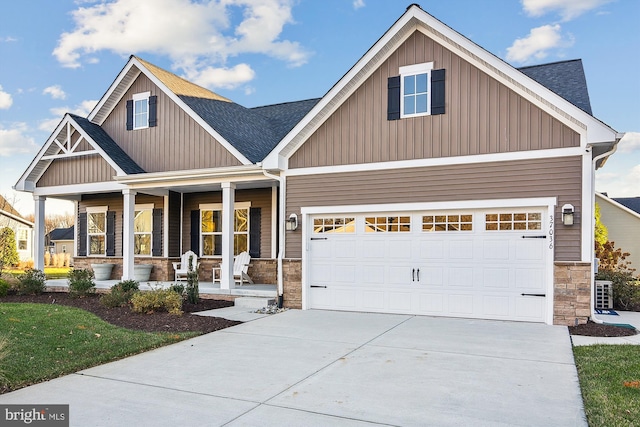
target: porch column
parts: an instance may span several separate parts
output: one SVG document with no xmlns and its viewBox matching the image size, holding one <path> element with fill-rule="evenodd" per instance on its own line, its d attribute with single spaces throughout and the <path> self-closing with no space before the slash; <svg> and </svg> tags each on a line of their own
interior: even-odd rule
<svg viewBox="0 0 640 427">
<path fill-rule="evenodd" d="M 135 204 L 135 198 L 136 192 L 129 189 L 122 189 L 124 206 L 123 209 L 123 240 L 122 244 L 123 250 L 123 269 L 122 280 L 132 280 L 134 277 L 134 226 Z"/>
<path fill-rule="evenodd" d="M 45 205 L 46 197 L 35 195 L 33 197 L 35 202 L 34 213 L 34 217 L 35 229 L 33 243 L 33 249 L 34 269 L 44 271 L 44 252 L 45 244 L 44 246 L 45 234 Z"/>
<path fill-rule="evenodd" d="M 234 249 L 234 225 L 235 183 L 222 183 L 222 248 L 221 283 L 221 289 L 231 289 L 235 288 L 235 283 L 233 275 Z"/>
</svg>

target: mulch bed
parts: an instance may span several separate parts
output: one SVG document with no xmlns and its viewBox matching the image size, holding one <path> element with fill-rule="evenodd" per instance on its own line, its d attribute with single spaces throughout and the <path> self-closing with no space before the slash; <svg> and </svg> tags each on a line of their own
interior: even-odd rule
<svg viewBox="0 0 640 427">
<path fill-rule="evenodd" d="M 571 326 L 568 328 L 571 335 L 576 335 L 600 337 L 615 337 L 632 336 L 638 334 L 637 330 L 617 326 L 600 324 L 593 322 L 588 322 L 588 323 L 576 326 Z"/>
<path fill-rule="evenodd" d="M 221 318 L 190 314 L 195 312 L 233 306 L 233 302 L 229 301 L 206 299 L 200 299 L 198 304 L 183 303 L 184 314 L 180 316 L 172 315 L 165 312 L 160 312 L 149 314 L 143 314 L 132 312 L 129 306 L 124 307 L 108 308 L 99 303 L 100 295 L 95 294 L 80 298 L 75 298 L 64 292 L 56 292 L 37 295 L 9 295 L 0 298 L 0 302 L 57 304 L 76 307 L 93 313 L 108 323 L 129 329 L 151 332 L 185 332 L 189 331 L 207 333 L 222 329 L 242 323 Z"/>
</svg>

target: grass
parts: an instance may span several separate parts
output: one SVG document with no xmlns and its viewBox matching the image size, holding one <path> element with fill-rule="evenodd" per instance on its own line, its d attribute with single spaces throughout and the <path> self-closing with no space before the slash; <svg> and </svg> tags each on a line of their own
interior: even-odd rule
<svg viewBox="0 0 640 427">
<path fill-rule="evenodd" d="M 180 333 L 153 333 L 129 330 L 111 325 L 89 312 L 72 307 L 37 304 L 13 303 L 0 303 L 0 330 L 8 342 L 6 349 L 9 353 L 2 362 L 2 372 L 4 379 L 0 378 L 0 389 L 15 389 L 54 378 L 175 342 L 198 335 L 198 332 Z"/>
<path fill-rule="evenodd" d="M 589 426 L 640 426 L 640 346 L 628 345 L 595 345 L 574 347 L 574 355 L 579 377 L 582 394 Z"/>
</svg>

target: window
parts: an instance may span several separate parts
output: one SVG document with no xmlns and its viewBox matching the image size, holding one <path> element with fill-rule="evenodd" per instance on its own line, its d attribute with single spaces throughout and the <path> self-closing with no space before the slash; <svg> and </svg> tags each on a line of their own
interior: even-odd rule
<svg viewBox="0 0 640 427">
<path fill-rule="evenodd" d="M 149 100 L 150 92 L 141 93 L 133 95 L 133 129 L 141 129 L 149 127 Z"/>
<path fill-rule="evenodd" d="M 134 255 L 145 255 L 149 256 L 152 255 L 152 243 L 153 221 L 153 204 L 148 205 L 136 205 L 134 215 Z"/>
<path fill-rule="evenodd" d="M 456 214 L 454 215 L 426 215 L 422 217 L 422 232 L 457 231 L 473 231 L 473 215 L 469 214 L 460 215 Z"/>
<path fill-rule="evenodd" d="M 365 217 L 365 232 L 410 232 L 410 216 L 387 216 L 385 217 Z"/>
<path fill-rule="evenodd" d="M 200 205 L 201 225 L 201 252 L 203 256 L 222 256 L 222 209 L 220 205 L 214 205 L 204 206 Z M 249 252 L 249 208 L 248 204 L 236 204 L 234 219 L 234 256 L 245 251 Z"/>
<path fill-rule="evenodd" d="M 89 247 L 88 255 L 106 255 L 106 209 L 96 208 L 91 209 L 87 208 L 87 229 L 88 249 Z"/>
<path fill-rule="evenodd" d="M 28 238 L 29 232 L 27 229 L 21 228 L 19 230 L 18 228 L 17 239 L 17 244 L 18 250 L 27 250 L 28 248 Z"/>
<path fill-rule="evenodd" d="M 529 230 L 540 230 L 542 214 L 540 212 L 528 213 L 523 213 L 506 212 L 502 213 L 498 213 L 486 214 L 485 219 L 485 230 L 490 231 Z"/>
<path fill-rule="evenodd" d="M 317 234 L 320 233 L 355 233 L 355 218 L 351 217 L 346 218 L 344 217 L 335 218 L 318 218 L 314 219 L 314 223 L 313 232 Z"/>
<path fill-rule="evenodd" d="M 67 252 L 66 247 L 66 245 L 62 245 L 62 253 L 66 253 Z"/>
<path fill-rule="evenodd" d="M 401 117 L 407 117 L 425 115 L 430 114 L 431 108 L 431 71 L 434 63 L 429 63 L 400 67 L 402 100 L 401 105 Z"/>
</svg>

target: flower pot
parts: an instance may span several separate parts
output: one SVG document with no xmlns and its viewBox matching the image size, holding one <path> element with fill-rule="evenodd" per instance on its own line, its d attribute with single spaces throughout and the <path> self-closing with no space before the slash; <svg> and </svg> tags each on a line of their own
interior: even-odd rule
<svg viewBox="0 0 640 427">
<path fill-rule="evenodd" d="M 153 267 L 153 265 L 149 264 L 136 264 L 138 265 L 134 265 L 134 280 L 141 282 L 147 281 L 149 280 L 151 271 Z"/>
<path fill-rule="evenodd" d="M 111 274 L 114 264 L 108 263 L 104 263 L 102 264 L 91 264 L 91 267 L 94 272 L 95 280 L 110 280 Z"/>
</svg>

